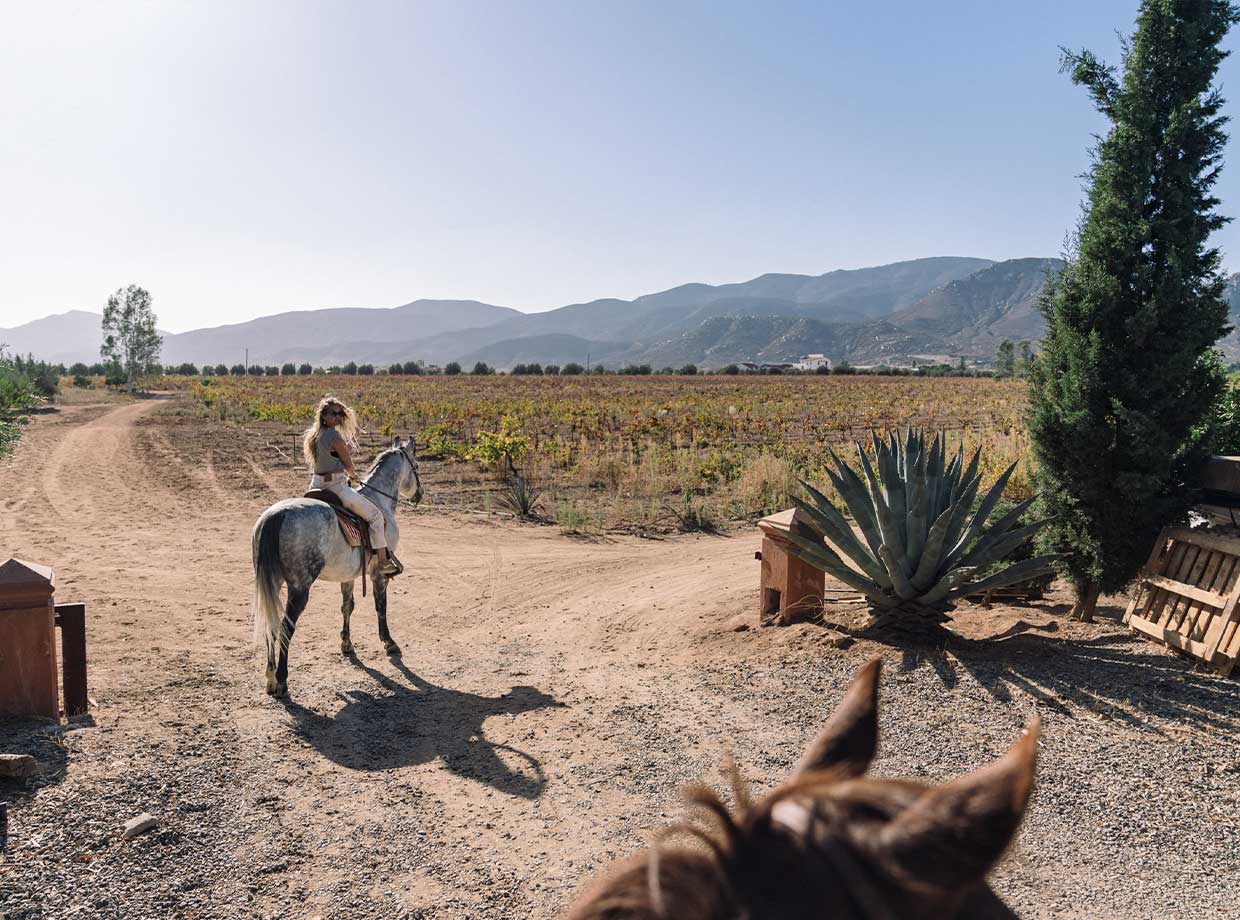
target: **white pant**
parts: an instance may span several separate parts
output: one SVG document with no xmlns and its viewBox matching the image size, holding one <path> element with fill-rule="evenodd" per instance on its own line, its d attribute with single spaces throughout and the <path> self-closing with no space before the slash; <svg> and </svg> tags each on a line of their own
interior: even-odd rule
<svg viewBox="0 0 1240 920">
<path fill-rule="evenodd" d="M 349 486 L 346 474 L 341 472 L 332 474 L 330 481 L 317 474 L 313 475 L 310 484 L 310 489 L 321 489 L 329 491 L 338 496 L 345 508 L 363 518 L 368 524 L 372 549 L 386 548 L 385 521 L 383 513 L 376 505 Z"/>
</svg>

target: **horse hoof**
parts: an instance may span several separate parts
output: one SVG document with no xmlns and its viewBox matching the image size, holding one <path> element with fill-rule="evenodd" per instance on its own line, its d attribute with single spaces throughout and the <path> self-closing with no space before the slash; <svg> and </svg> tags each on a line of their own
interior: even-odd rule
<svg viewBox="0 0 1240 920">
<path fill-rule="evenodd" d="M 389 641 L 385 643 L 385 649 L 386 653 L 389 657 L 398 658 L 400 657 L 402 653 L 400 647 L 393 641 Z"/>
<path fill-rule="evenodd" d="M 350 640 L 346 639 L 341 641 L 341 655 L 350 656 L 354 654 L 354 648 Z"/>
<path fill-rule="evenodd" d="M 287 684 L 277 684 L 273 683 L 268 686 L 267 693 L 274 698 L 283 698 L 287 697 Z"/>
</svg>

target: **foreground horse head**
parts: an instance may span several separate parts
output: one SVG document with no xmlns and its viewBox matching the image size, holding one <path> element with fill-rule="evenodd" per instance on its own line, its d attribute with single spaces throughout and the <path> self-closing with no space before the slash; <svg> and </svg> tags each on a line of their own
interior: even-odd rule
<svg viewBox="0 0 1240 920">
<path fill-rule="evenodd" d="M 699 839 L 694 848 L 658 844 L 624 863 L 594 887 L 570 913 L 570 920 L 805 920 L 812 918 L 995 918 L 1016 917 L 986 885 L 985 876 L 1004 852 L 1019 825 L 1033 785 L 1038 729 L 1037 720 L 1001 759 L 944 786 L 864 778 L 877 746 L 877 683 L 882 660 L 875 658 L 862 669 L 788 781 L 759 802 L 750 803 L 742 783 L 733 775 L 736 810 L 729 810 L 712 790 L 702 786 L 689 789 L 688 800 L 709 822 L 673 826 Z"/>
</svg>

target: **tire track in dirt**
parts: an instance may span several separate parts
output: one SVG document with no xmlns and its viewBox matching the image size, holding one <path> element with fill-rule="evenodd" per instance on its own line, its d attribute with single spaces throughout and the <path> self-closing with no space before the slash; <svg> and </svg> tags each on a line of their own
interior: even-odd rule
<svg viewBox="0 0 1240 920">
<path fill-rule="evenodd" d="M 99 499 L 106 494 L 114 510 L 119 505 L 112 497 L 124 494 L 133 497 L 132 475 L 135 462 L 129 439 L 134 421 L 160 405 L 158 401 L 150 400 L 124 405 L 80 426 L 71 427 L 58 442 L 46 460 L 41 477 L 41 490 L 58 517 L 77 526 L 91 522 Z"/>
</svg>

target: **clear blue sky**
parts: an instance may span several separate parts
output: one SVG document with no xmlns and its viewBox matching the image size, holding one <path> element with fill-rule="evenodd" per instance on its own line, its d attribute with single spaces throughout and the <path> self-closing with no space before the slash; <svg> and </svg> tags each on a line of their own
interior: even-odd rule
<svg viewBox="0 0 1240 920">
<path fill-rule="evenodd" d="M 533 311 L 603 296 L 631 297 L 688 281 L 729 282 L 771 271 L 814 273 L 933 255 L 1055 256 L 1077 215 L 1091 134 L 1105 127 L 1083 92 L 1057 71 L 1058 44 L 1089 47 L 1116 61 L 1116 30 L 1132 31 L 1136 0 L 845 3 L 381 2 L 38 3 L 0 2 L 0 326 L 72 308 L 100 309 L 110 290 L 132 281 L 150 288 L 163 327 L 175 331 L 301 307 L 396 305 L 420 297 L 473 298 Z M 1226 212 L 1240 211 L 1240 163 L 1226 170 L 1219 189 Z M 1240 267 L 1240 226 L 1219 233 L 1227 265 Z M 1227 60 L 1221 79 L 1235 111 L 1240 100 L 1237 60 Z"/>
</svg>

